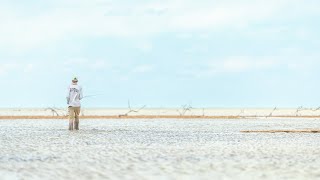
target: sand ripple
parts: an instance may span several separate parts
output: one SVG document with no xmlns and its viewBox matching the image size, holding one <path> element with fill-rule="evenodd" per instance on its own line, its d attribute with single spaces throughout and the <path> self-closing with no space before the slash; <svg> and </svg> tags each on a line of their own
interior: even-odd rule
<svg viewBox="0 0 320 180">
<path fill-rule="evenodd" d="M 290 129 L 305 128 L 320 128 L 320 121 L 316 120 L 220 120 L 165 120 L 81 120 L 81 130 L 77 132 L 70 132 L 66 130 L 67 126 L 67 120 L 6 120 L 0 121 L 0 179 L 149 179 L 315 179 L 320 178 L 319 168 L 320 164 L 320 134 L 288 134 L 284 133 L 274 134 L 244 134 L 239 132 L 243 130 L 276 129 L 286 128 Z"/>
</svg>

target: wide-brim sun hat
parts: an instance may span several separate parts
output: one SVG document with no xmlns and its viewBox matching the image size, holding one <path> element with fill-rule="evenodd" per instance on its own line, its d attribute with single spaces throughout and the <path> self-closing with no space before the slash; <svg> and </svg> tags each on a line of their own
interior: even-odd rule
<svg viewBox="0 0 320 180">
<path fill-rule="evenodd" d="M 72 82 L 78 82 L 77 76 L 76 78 L 75 76 L 72 80 Z"/>
</svg>

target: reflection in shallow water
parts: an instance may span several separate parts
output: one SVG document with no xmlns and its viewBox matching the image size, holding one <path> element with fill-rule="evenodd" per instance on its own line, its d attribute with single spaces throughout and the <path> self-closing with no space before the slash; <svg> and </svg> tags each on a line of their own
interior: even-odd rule
<svg viewBox="0 0 320 180">
<path fill-rule="evenodd" d="M 320 134 L 288 134 L 284 133 L 274 134 L 242 134 L 239 130 L 318 128 L 320 124 L 318 120 L 85 120 L 81 121 L 81 130 L 71 132 L 67 130 L 67 121 L 61 120 L 2 120 L 0 124 L 0 178 L 5 179 L 104 179 L 217 179 L 253 178 L 276 179 L 280 178 L 299 179 L 314 179 L 320 177 L 320 172 L 318 168 L 320 164 L 319 156 Z"/>
</svg>

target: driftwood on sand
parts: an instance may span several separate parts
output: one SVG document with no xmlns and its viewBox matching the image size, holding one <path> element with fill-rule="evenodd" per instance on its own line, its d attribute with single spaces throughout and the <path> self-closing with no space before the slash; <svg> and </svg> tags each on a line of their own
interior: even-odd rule
<svg viewBox="0 0 320 180">
<path fill-rule="evenodd" d="M 320 133 L 320 129 L 306 129 L 296 130 L 292 130 L 286 129 L 288 130 L 283 129 L 285 130 L 247 130 L 241 131 L 239 132 L 246 133 Z"/>
</svg>

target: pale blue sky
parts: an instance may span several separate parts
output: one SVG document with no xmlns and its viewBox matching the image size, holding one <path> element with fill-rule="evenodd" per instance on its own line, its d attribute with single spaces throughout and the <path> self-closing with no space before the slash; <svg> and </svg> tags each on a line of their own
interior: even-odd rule
<svg viewBox="0 0 320 180">
<path fill-rule="evenodd" d="M 83 107 L 126 107 L 128 98 L 134 106 L 146 105 L 150 107 L 179 107 L 183 104 L 190 104 L 195 107 L 275 107 L 320 106 L 319 83 L 320 71 L 320 23 L 320 2 L 316 0 L 158 0 L 31 0 L 26 1 L 0 0 L 0 80 L 1 84 L 0 107 L 32 107 L 65 106 L 65 91 L 73 76 L 78 77 L 86 95 L 103 94 L 99 97 L 84 99 Z"/>
</svg>

